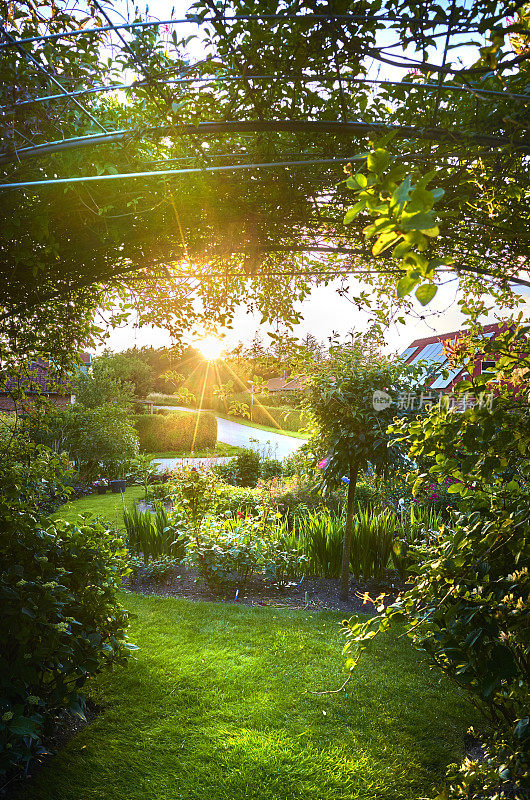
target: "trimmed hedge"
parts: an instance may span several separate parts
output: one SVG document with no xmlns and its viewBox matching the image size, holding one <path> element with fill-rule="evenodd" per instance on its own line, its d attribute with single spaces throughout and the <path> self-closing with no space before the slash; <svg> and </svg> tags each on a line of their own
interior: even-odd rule
<svg viewBox="0 0 530 800">
<path fill-rule="evenodd" d="M 274 402 L 277 398 L 270 396 L 260 399 L 254 397 L 253 416 L 253 421 L 259 424 L 275 427 L 275 423 L 284 430 L 297 431 L 305 427 L 306 423 L 306 415 L 303 410 L 293 408 L 288 405 L 282 406 L 269 406 L 268 402 Z M 152 394 L 148 396 L 159 406 L 179 404 L 185 405 L 172 395 Z M 217 411 L 222 414 L 227 414 L 228 404 L 218 398 L 212 398 L 211 411 Z M 250 405 L 250 394 L 242 392 L 234 395 L 234 399 L 240 399 Z M 238 417 L 234 416 L 232 417 L 236 422 Z M 266 401 L 260 406 L 261 400 Z"/>
<path fill-rule="evenodd" d="M 134 423 L 137 431 L 142 452 L 162 452 L 170 450 L 183 451 L 200 450 L 215 446 L 217 439 L 217 421 L 214 415 L 210 413 L 202 413 L 198 414 L 182 412 L 176 412 L 165 415 L 139 415 L 134 418 Z"/>
</svg>

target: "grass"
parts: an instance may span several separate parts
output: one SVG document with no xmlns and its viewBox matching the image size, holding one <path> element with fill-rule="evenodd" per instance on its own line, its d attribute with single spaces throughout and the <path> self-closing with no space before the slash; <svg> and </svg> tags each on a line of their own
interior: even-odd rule
<svg viewBox="0 0 530 800">
<path fill-rule="evenodd" d="M 339 613 L 203 603 L 122 593 L 123 604 L 135 614 L 129 635 L 140 648 L 132 665 L 100 676 L 89 685 L 90 696 L 105 709 L 92 724 L 76 735 L 24 790 L 20 800 L 248 800 L 417 800 L 441 785 L 445 766 L 461 757 L 465 727 L 475 720 L 466 699 L 436 673 L 429 671 L 404 639 L 385 633 L 359 666 L 346 692 L 316 696 L 305 691 L 337 688 L 343 680 Z"/>
<path fill-rule="evenodd" d="M 93 494 L 67 503 L 62 506 L 53 514 L 53 518 L 60 518 L 74 523 L 80 514 L 90 513 L 101 518 L 119 529 L 123 529 L 123 505 L 121 493 L 107 493 L 103 495 Z M 144 489 L 140 486 L 133 486 L 125 488 L 124 499 L 126 507 L 132 509 L 137 501 L 144 497 Z"/>
<path fill-rule="evenodd" d="M 217 442 L 215 447 L 196 451 L 192 453 L 189 451 L 169 451 L 153 453 L 148 454 L 155 460 L 163 458 L 188 458 L 226 456 L 235 456 L 244 449 L 242 448 L 221 442 Z"/>
</svg>

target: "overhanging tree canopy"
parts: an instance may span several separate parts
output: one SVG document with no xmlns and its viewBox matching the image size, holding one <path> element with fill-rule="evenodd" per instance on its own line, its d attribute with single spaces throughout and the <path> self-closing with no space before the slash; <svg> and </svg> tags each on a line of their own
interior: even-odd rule
<svg viewBox="0 0 530 800">
<path fill-rule="evenodd" d="M 444 268 L 457 273 L 470 293 L 491 289 L 509 303 L 515 286 L 528 284 L 529 228 L 528 202 L 528 14 L 523 4 L 482 1 L 467 8 L 414 2 L 312 3 L 256 4 L 199 2 L 189 12 L 203 43 L 204 56 L 193 64 L 178 21 L 120 20 L 111 7 L 93 0 L 82 5 L 3 4 L 1 55 L 3 147 L 0 156 L 2 185 L 25 184 L 0 190 L 2 281 L 0 288 L 1 321 L 4 337 L 27 332 L 28 342 L 37 342 L 41 319 L 66 323 L 74 308 L 87 319 L 109 290 L 134 291 L 145 319 L 165 322 L 176 332 L 201 319 L 228 321 L 241 299 L 261 310 L 265 318 L 297 319 L 292 302 L 304 297 L 314 283 L 358 274 L 392 296 L 404 265 L 384 252 L 375 258 L 362 233 L 369 218 L 362 213 L 348 228 L 342 222 L 352 199 L 342 180 L 342 165 L 364 157 L 373 139 L 382 140 L 407 171 L 436 172 L 434 180 L 446 193 L 435 209 L 444 224 L 430 247 Z"/>
</svg>

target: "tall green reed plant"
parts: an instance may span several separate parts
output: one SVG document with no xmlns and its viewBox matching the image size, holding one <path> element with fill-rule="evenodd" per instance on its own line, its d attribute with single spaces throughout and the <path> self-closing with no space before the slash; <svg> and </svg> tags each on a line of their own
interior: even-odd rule
<svg viewBox="0 0 530 800">
<path fill-rule="evenodd" d="M 131 511 L 125 508 L 123 512 L 124 525 L 126 530 L 129 549 L 138 555 L 142 555 L 145 563 L 152 559 L 156 559 L 166 555 L 174 557 L 180 561 L 184 560 L 186 547 L 186 536 L 182 520 L 170 516 L 163 505 L 159 503 L 154 514 L 147 510 L 142 512 L 136 507 Z"/>
<path fill-rule="evenodd" d="M 340 574 L 344 533 L 344 520 L 338 515 L 332 513 L 326 508 L 310 512 L 299 520 L 298 532 L 299 548 L 307 557 L 307 568 L 308 574 L 321 575 L 327 578 L 338 578 Z"/>
<path fill-rule="evenodd" d="M 361 576 L 366 579 L 382 579 L 388 569 L 396 527 L 396 516 L 388 510 L 373 513 L 368 509 L 357 511 L 354 520 L 350 556 L 350 567 L 355 578 Z"/>
</svg>

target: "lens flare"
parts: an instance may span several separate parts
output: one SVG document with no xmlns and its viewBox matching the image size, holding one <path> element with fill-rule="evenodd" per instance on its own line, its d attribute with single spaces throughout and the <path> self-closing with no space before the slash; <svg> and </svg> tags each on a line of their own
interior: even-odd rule
<svg viewBox="0 0 530 800">
<path fill-rule="evenodd" d="M 220 358 L 224 349 L 222 341 L 214 336 L 208 336 L 196 342 L 195 346 L 207 361 L 214 361 Z"/>
</svg>

